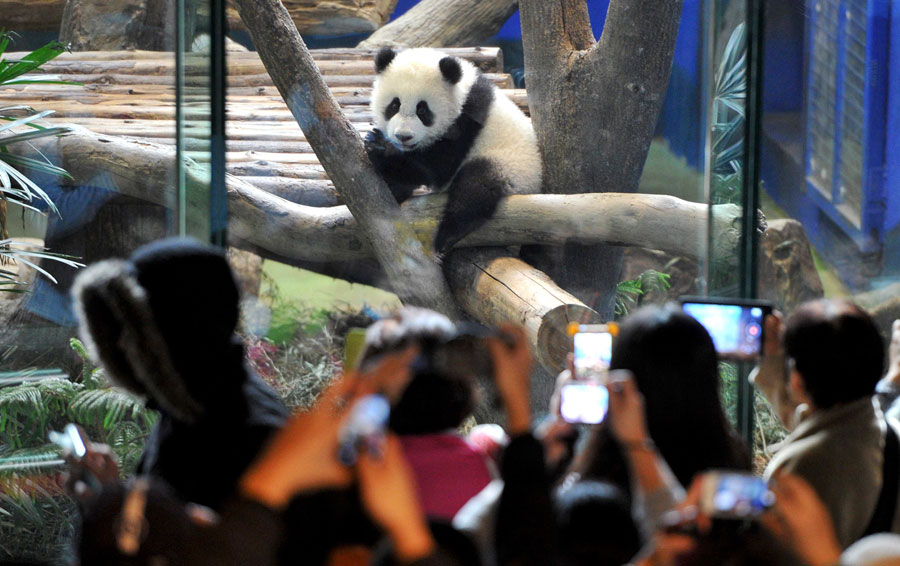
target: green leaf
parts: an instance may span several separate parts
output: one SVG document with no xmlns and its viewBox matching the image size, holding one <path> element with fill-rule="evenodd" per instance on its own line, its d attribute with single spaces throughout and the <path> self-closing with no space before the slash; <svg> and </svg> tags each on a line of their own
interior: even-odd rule
<svg viewBox="0 0 900 566">
<path fill-rule="evenodd" d="M 0 141 L 4 146 L 34 139 L 67 133 L 71 131 L 71 128 L 67 127 L 53 127 L 55 128 L 42 129 L 34 131 L 17 134 L 4 138 L 0 138 Z M 62 168 L 55 168 L 60 171 L 59 175 L 68 175 Z M 12 154 L 8 154 L 7 155 L 12 156 Z"/>
<path fill-rule="evenodd" d="M 12 80 L 37 69 L 45 63 L 55 58 L 66 50 L 65 44 L 57 42 L 52 42 L 28 54 L 20 60 L 14 62 L 4 70 L 0 72 L 0 84 L 5 84 Z"/>
</svg>

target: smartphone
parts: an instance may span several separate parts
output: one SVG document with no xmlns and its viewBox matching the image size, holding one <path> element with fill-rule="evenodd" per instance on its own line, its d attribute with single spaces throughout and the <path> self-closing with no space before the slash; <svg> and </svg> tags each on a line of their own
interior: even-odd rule
<svg viewBox="0 0 900 566">
<path fill-rule="evenodd" d="M 49 431 L 49 440 L 58 446 L 65 456 L 70 456 L 78 461 L 84 458 L 87 451 L 86 442 L 79 429 L 75 424 L 69 423 L 64 428 L 63 432 Z"/>
<path fill-rule="evenodd" d="M 560 414 L 566 422 L 580 424 L 597 424 L 603 421 L 607 415 L 609 403 L 609 394 L 606 386 L 598 382 L 571 382 L 561 387 L 560 394 Z"/>
<path fill-rule="evenodd" d="M 753 519 L 774 505 L 775 497 L 765 481 L 761 478 L 749 473 L 726 471 L 711 471 L 704 475 L 701 488 L 700 507 L 701 512 L 712 518 L 733 519 Z"/>
<path fill-rule="evenodd" d="M 585 381 L 605 383 L 611 361 L 613 337 L 617 329 L 614 325 L 579 325 L 573 336 L 574 379 L 578 381 Z"/>
<path fill-rule="evenodd" d="M 749 359 L 761 354 L 764 335 L 764 317 L 772 312 L 773 304 L 766 301 L 713 298 L 683 297 L 681 301 L 683 310 L 700 322 L 706 329 L 710 335 L 717 351 L 722 357 Z"/>
</svg>

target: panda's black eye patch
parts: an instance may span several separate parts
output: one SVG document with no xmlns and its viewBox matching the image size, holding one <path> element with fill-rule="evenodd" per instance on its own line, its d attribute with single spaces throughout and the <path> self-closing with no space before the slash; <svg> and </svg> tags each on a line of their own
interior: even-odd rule
<svg viewBox="0 0 900 566">
<path fill-rule="evenodd" d="M 391 102 L 386 108 L 384 114 L 386 119 L 390 120 L 392 117 L 398 113 L 401 105 L 399 98 L 395 97 Z"/>
<path fill-rule="evenodd" d="M 430 127 L 434 122 L 434 115 L 428 106 L 427 102 L 423 100 L 418 102 L 416 109 L 416 113 L 421 122 L 427 127 Z"/>
</svg>

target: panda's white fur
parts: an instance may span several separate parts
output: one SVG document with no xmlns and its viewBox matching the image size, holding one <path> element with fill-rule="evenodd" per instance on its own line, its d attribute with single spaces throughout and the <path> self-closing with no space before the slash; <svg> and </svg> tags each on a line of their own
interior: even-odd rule
<svg viewBox="0 0 900 566">
<path fill-rule="evenodd" d="M 449 149 L 448 154 L 459 154 L 461 161 L 455 175 L 447 180 L 440 174 L 440 186 L 429 186 L 434 191 L 451 189 L 451 198 L 463 201 L 448 205 L 449 213 L 458 215 L 465 209 L 468 196 L 474 196 L 472 203 L 479 204 L 478 195 L 468 193 L 482 191 L 500 191 L 500 195 L 538 193 L 541 187 L 541 162 L 536 139 L 530 120 L 513 102 L 485 79 L 471 62 L 454 57 L 442 68 L 442 60 L 449 59 L 446 54 L 433 49 L 417 48 L 395 53 L 391 51 L 380 53 L 376 63 L 377 74 L 371 104 L 376 129 L 404 156 L 412 159 L 438 146 Z M 459 173 L 476 160 L 487 173 L 482 183 L 461 180 Z M 455 142 L 464 109 L 469 113 L 469 123 L 478 123 L 467 130 L 474 133 Z M 431 114 L 432 123 L 428 124 L 417 113 L 417 108 L 423 100 Z M 385 111 L 397 98 L 400 109 L 393 115 Z M 441 165 L 440 159 L 432 155 L 425 167 Z M 453 182 L 466 182 L 467 186 L 454 189 Z M 486 215 L 492 215 L 496 204 Z"/>
</svg>

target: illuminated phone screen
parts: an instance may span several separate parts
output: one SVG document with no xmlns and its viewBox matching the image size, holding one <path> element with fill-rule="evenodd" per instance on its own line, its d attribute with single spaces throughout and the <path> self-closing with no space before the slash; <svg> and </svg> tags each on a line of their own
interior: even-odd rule
<svg viewBox="0 0 900 566">
<path fill-rule="evenodd" d="M 612 335 L 608 332 L 579 332 L 573 336 L 574 366 L 576 379 L 599 381 L 603 380 L 609 368 L 612 348 Z"/>
<path fill-rule="evenodd" d="M 720 354 L 752 356 L 760 352 L 764 318 L 766 310 L 757 306 L 729 304 L 695 303 L 687 302 L 683 304 L 683 309 L 702 324 L 711 336 L 716 349 Z"/>
</svg>

